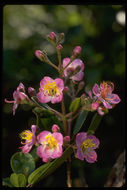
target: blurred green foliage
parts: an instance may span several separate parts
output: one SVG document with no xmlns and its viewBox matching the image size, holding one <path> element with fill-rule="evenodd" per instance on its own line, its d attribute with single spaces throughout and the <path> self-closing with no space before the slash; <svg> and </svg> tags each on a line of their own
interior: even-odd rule
<svg viewBox="0 0 127 190">
<path fill-rule="evenodd" d="M 3 97 L 3 117 L 2 121 L 3 131 L 3 144 L 2 155 L 4 168 L 2 168 L 3 172 L 3 177 L 7 177 L 11 173 L 10 168 L 9 161 L 13 153 L 17 151 L 20 144 L 20 140 L 17 134 L 25 129 L 30 128 L 29 119 L 34 120 L 35 116 L 30 110 L 25 111 L 19 108 L 16 111 L 16 115 L 12 116 L 12 105 L 4 103 L 4 98 L 13 99 L 12 94 L 21 81 L 27 89 L 30 85 L 38 91 L 40 80 L 46 75 L 54 78 L 58 76 L 56 71 L 48 65 L 42 63 L 35 57 L 34 52 L 38 49 L 46 51 L 53 63 L 58 64 L 56 53 L 54 48 L 46 39 L 46 35 L 53 30 L 57 35 L 61 32 L 65 32 L 65 39 L 63 45 L 62 58 L 70 57 L 75 46 L 80 45 L 83 49 L 80 57 L 85 64 L 85 71 L 84 81 L 88 89 L 92 87 L 95 82 L 99 83 L 104 80 L 108 80 L 114 82 L 115 86 L 115 92 L 121 97 L 121 103 L 118 105 L 106 115 L 105 115 L 101 124 L 95 135 L 100 139 L 101 143 L 100 147 L 98 150 L 98 162 L 91 165 L 85 162 L 82 163 L 83 170 L 89 186 L 103 186 L 107 176 L 114 163 L 124 147 L 124 115 L 125 108 L 124 104 L 125 82 L 125 26 L 124 19 L 125 7 L 121 5 L 6 5 L 3 10 L 3 85 L 2 93 Z M 61 166 L 61 168 L 43 182 L 40 183 L 40 186 L 50 185 L 54 187 L 59 186 L 66 186 L 66 173 L 65 167 Z M 72 177 L 74 181 L 79 176 L 77 170 L 81 167 L 78 160 L 72 163 Z M 54 107 L 60 109 L 58 104 Z M 64 180 L 60 180 L 62 174 Z M 66 107 L 69 107 L 68 100 Z M 59 180 L 55 180 L 58 176 Z"/>
</svg>

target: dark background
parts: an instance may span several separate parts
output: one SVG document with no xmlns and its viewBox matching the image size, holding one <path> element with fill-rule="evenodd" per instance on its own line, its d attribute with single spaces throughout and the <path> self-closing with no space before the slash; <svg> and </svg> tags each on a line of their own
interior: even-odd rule
<svg viewBox="0 0 127 190">
<path fill-rule="evenodd" d="M 73 186 L 77 187 L 82 186 L 80 179 L 85 177 L 89 187 L 103 187 L 109 173 L 119 154 L 124 150 L 125 144 L 125 125 L 124 121 L 125 115 L 125 34 L 125 7 L 121 5 L 47 5 L 6 5 L 3 10 L 3 51 L 2 100 L 2 113 L 3 111 L 2 123 L 2 177 L 9 177 L 12 172 L 10 165 L 10 159 L 13 154 L 19 150 L 20 142 L 19 133 L 25 129 L 28 129 L 35 120 L 34 114 L 27 107 L 19 106 L 14 117 L 12 114 L 12 104 L 6 104 L 3 99 L 13 100 L 13 92 L 21 82 L 25 85 L 26 91 L 29 86 L 33 87 L 38 91 L 40 81 L 45 75 L 54 78 L 58 77 L 56 70 L 46 64 L 41 62 L 35 57 L 34 53 L 36 49 L 46 50 L 50 59 L 56 64 L 58 64 L 57 56 L 54 48 L 46 39 L 46 35 L 53 31 L 57 34 L 61 32 L 65 32 L 65 39 L 63 45 L 62 58 L 69 57 L 71 56 L 73 48 L 79 44 L 82 48 L 82 52 L 80 57 L 85 64 L 84 76 L 85 88 L 92 88 L 95 82 L 98 84 L 104 80 L 108 80 L 113 82 L 115 86 L 114 92 L 120 96 L 121 101 L 114 109 L 110 110 L 108 114 L 104 116 L 98 129 L 95 135 L 99 138 L 101 143 L 99 149 L 97 150 L 98 156 L 98 160 L 95 164 L 90 164 L 84 161 L 83 162 L 75 158 L 72 163 L 72 178 Z M 35 186 L 49 187 L 47 186 L 55 187 L 66 186 L 66 164 L 63 164 L 60 168 L 45 180 L 39 183 Z M 56 105 L 59 110 L 60 104 Z M 67 101 L 66 107 L 69 106 Z M 90 115 L 88 119 L 92 119 Z"/>
</svg>

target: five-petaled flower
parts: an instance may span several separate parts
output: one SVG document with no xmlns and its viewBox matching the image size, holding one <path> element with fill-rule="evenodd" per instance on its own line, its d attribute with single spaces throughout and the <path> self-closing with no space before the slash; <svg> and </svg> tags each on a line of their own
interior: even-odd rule
<svg viewBox="0 0 127 190">
<path fill-rule="evenodd" d="M 96 99 L 103 103 L 103 106 L 108 109 L 111 109 L 112 108 L 114 104 L 118 104 L 121 101 L 118 95 L 117 94 L 113 94 L 112 92 L 114 89 L 114 84 L 111 82 L 104 82 L 100 84 L 100 86 L 99 88 L 98 84 L 94 84 L 93 89 L 92 88 L 93 94 L 98 98 Z"/>
<path fill-rule="evenodd" d="M 19 104 L 21 104 L 28 103 L 30 100 L 26 94 L 25 93 L 25 89 L 23 84 L 21 83 L 20 83 L 16 90 L 13 92 L 13 96 L 14 100 L 10 101 L 5 99 L 5 102 L 8 103 L 13 103 L 14 104 L 13 107 L 13 115 L 15 115 L 15 111 L 17 108 Z"/>
<path fill-rule="evenodd" d="M 72 62 L 66 69 L 65 67 L 67 66 L 70 61 L 70 58 L 64 58 L 63 61 L 63 68 L 65 68 L 64 72 L 65 77 L 67 77 L 70 72 L 72 73 L 72 76 L 68 77 L 73 80 L 71 81 L 80 81 L 82 80 L 84 76 L 84 71 L 83 73 L 84 68 L 84 64 L 81 59 L 76 59 L 73 61 Z M 75 73 L 76 71 L 76 75 Z"/>
<path fill-rule="evenodd" d="M 39 93 L 37 93 L 37 97 L 39 102 L 44 103 L 50 102 L 54 104 L 62 101 L 63 96 L 63 92 L 62 92 L 64 88 L 64 84 L 62 79 L 58 78 L 54 80 L 51 78 L 47 76 L 43 78 L 40 83 Z"/>
<path fill-rule="evenodd" d="M 33 145 L 37 144 L 36 138 L 35 134 L 37 126 L 36 125 L 32 125 L 31 128 L 31 132 L 30 130 L 26 130 L 21 133 L 20 136 L 22 140 L 25 140 L 25 142 L 22 142 L 20 143 L 25 145 L 23 146 L 18 148 L 22 149 L 23 154 L 24 153 L 28 153 L 31 149 Z"/>
<path fill-rule="evenodd" d="M 57 132 L 52 133 L 48 131 L 44 131 L 40 133 L 37 137 L 38 142 L 41 144 L 37 149 L 37 155 L 41 158 L 43 162 L 47 162 L 51 160 L 49 159 L 54 159 L 59 157 L 62 156 L 63 151 L 62 147 L 63 143 L 63 135 L 61 133 Z"/>
<path fill-rule="evenodd" d="M 84 160 L 85 157 L 86 161 L 90 163 L 95 163 L 93 162 L 97 161 L 97 155 L 95 151 L 93 150 L 97 148 L 98 148 L 99 144 L 100 144 L 99 139 L 98 139 L 93 135 L 87 135 L 87 133 L 85 132 L 81 132 L 77 134 L 76 137 L 76 144 L 77 148 L 76 157 L 81 160 Z"/>
</svg>

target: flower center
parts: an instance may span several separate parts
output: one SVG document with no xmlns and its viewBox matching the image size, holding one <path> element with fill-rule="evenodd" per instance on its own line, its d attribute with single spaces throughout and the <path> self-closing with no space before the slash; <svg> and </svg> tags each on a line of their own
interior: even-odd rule
<svg viewBox="0 0 127 190">
<path fill-rule="evenodd" d="M 47 94 L 48 92 L 48 95 L 53 96 L 59 93 L 59 91 L 58 87 L 55 82 L 50 82 L 52 83 L 48 82 L 47 81 L 47 85 L 46 83 L 43 88 L 44 88 L 44 93 Z"/>
<path fill-rule="evenodd" d="M 95 144 L 91 142 L 93 141 L 90 139 L 85 139 L 87 140 L 83 141 L 82 145 L 81 143 L 81 148 L 83 152 L 85 151 L 89 148 L 91 148 L 95 146 Z"/>
<path fill-rule="evenodd" d="M 26 141 L 31 142 L 32 141 L 33 133 L 27 130 L 23 131 L 20 135 L 21 139 L 28 140 Z"/>
<path fill-rule="evenodd" d="M 45 142 L 48 147 L 52 149 L 52 148 L 56 148 L 58 144 L 57 141 L 54 137 L 51 136 L 53 135 L 48 134 L 50 135 L 48 135 L 45 137 L 46 141 L 47 142 Z"/>
</svg>

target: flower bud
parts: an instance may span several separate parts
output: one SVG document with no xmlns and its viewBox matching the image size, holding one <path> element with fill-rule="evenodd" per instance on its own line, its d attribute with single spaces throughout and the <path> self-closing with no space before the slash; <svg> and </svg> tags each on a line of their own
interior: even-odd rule
<svg viewBox="0 0 127 190">
<path fill-rule="evenodd" d="M 49 37 L 51 38 L 49 39 L 56 40 L 56 34 L 54 32 L 50 32 Z"/>
<path fill-rule="evenodd" d="M 54 32 L 50 32 L 49 36 L 48 34 L 47 37 L 48 41 L 49 41 L 54 45 L 56 45 L 56 34 Z"/>
<path fill-rule="evenodd" d="M 47 56 L 45 52 L 40 50 L 36 50 L 35 52 L 35 56 L 42 61 L 46 61 L 47 60 Z"/>
<path fill-rule="evenodd" d="M 76 57 L 80 55 L 82 50 L 82 48 L 80 46 L 76 46 L 73 51 L 73 55 L 77 56 Z"/>
<path fill-rule="evenodd" d="M 70 142 L 70 136 L 66 136 L 63 138 L 64 142 Z"/>
<path fill-rule="evenodd" d="M 69 89 L 66 85 L 64 88 L 64 92 L 68 92 L 69 90 Z"/>
<path fill-rule="evenodd" d="M 58 132 L 60 129 L 58 125 L 54 124 L 52 127 L 52 132 Z"/>
<path fill-rule="evenodd" d="M 99 108 L 99 103 L 98 102 L 94 102 L 94 104 L 93 102 L 91 106 L 93 110 L 97 110 L 98 106 Z"/>
<path fill-rule="evenodd" d="M 29 95 L 32 96 L 36 96 L 36 92 L 34 88 L 30 87 L 29 86 L 28 91 Z"/>
<path fill-rule="evenodd" d="M 63 46 L 60 44 L 58 44 L 56 48 L 59 52 L 60 51 L 63 49 Z"/>
</svg>

